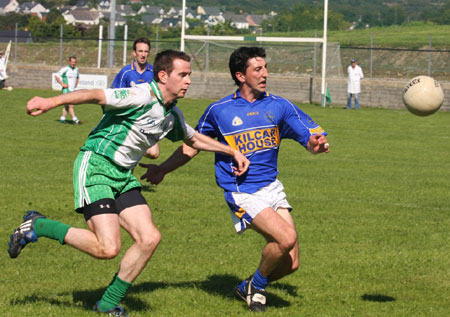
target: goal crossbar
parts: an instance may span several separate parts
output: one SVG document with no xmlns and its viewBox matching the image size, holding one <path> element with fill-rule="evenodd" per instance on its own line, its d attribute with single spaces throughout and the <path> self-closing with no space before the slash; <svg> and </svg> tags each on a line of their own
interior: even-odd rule
<svg viewBox="0 0 450 317">
<path fill-rule="evenodd" d="M 305 38 L 283 37 L 263 37 L 233 36 L 219 36 L 197 35 L 185 35 L 184 38 L 190 40 L 196 40 L 227 41 L 244 41 L 267 42 L 280 42 L 303 43 L 324 43 L 324 38 Z"/>
</svg>

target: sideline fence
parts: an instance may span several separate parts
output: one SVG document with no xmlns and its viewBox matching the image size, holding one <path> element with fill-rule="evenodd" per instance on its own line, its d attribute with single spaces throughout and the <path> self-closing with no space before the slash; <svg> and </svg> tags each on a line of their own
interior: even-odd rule
<svg viewBox="0 0 450 317">
<path fill-rule="evenodd" d="M 341 46 L 337 43 L 329 42 L 327 50 L 327 77 L 347 77 L 346 70 L 352 58 L 356 58 L 363 70 L 366 78 L 382 78 L 407 79 L 419 75 L 429 75 L 441 81 L 448 80 L 450 76 L 450 50 L 440 50 L 426 49 L 420 50 L 371 47 L 359 47 Z M 307 43 L 262 43 L 254 41 L 236 42 L 210 42 L 188 40 L 185 45 L 185 51 L 194 57 L 192 65 L 193 71 L 212 72 L 228 72 L 228 57 L 232 50 L 239 46 L 262 46 L 266 48 L 270 72 L 276 74 L 284 74 L 315 77 L 321 74 L 321 44 Z M 78 67 L 98 67 L 98 61 L 99 39 L 95 38 L 86 39 L 54 38 L 34 38 L 32 42 L 21 42 L 13 39 L 13 47 L 11 51 L 10 64 L 31 64 L 54 65 L 65 64 L 68 56 L 73 55 L 78 56 Z M 133 40 L 126 41 L 118 39 L 115 43 L 114 60 L 113 67 L 123 67 L 123 58 L 124 44 L 127 45 L 128 64 L 132 58 L 132 48 Z M 149 59 L 151 62 L 157 52 L 166 49 L 179 49 L 180 44 L 179 40 L 173 40 L 151 39 L 152 47 Z M 101 68 L 106 66 L 106 51 L 108 39 L 103 39 L 102 47 Z M 1 43 L 0 49 L 5 49 Z"/>
</svg>

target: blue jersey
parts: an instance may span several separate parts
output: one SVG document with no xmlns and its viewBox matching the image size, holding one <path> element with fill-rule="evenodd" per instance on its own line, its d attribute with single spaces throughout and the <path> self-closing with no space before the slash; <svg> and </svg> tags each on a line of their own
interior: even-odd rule
<svg viewBox="0 0 450 317">
<path fill-rule="evenodd" d="M 305 147 L 311 135 L 320 133 L 326 135 L 328 134 L 306 114 L 295 105 L 286 99 L 273 95 L 265 93 L 257 100 L 252 103 L 241 97 L 239 91 L 220 100 L 210 105 L 199 120 L 198 131 L 213 138 L 217 137 L 220 142 L 228 145 L 244 154 L 251 162 L 248 171 L 240 177 L 234 175 L 232 167 L 234 163 L 233 159 L 229 156 L 218 153 L 215 154 L 215 168 L 217 184 L 226 191 L 252 193 L 274 181 L 278 175 L 277 163 L 278 153 L 281 140 L 285 138 L 293 139 Z"/>
<path fill-rule="evenodd" d="M 153 79 L 153 69 L 152 65 L 148 64 L 147 65 L 144 72 L 141 74 L 136 71 L 135 60 L 130 64 L 125 66 L 121 70 L 116 76 L 110 88 L 125 88 L 130 87 L 134 85 L 145 83 L 151 83 Z"/>
</svg>

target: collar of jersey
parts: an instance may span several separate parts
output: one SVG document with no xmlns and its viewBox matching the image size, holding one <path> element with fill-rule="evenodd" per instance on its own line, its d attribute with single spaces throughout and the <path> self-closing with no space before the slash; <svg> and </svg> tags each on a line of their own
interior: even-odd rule
<svg viewBox="0 0 450 317">
<path fill-rule="evenodd" d="M 240 91 L 238 90 L 240 89 L 237 89 L 233 97 L 233 99 L 242 98 L 244 98 L 241 95 Z M 264 97 L 268 97 L 269 95 L 270 94 L 266 91 L 265 93 L 264 91 L 264 95 L 263 93 L 259 99 L 256 100 L 260 100 L 264 98 Z"/>
<path fill-rule="evenodd" d="M 131 68 L 132 70 L 136 70 L 135 63 L 137 61 L 133 60 L 131 64 Z M 146 67 L 145 67 L 146 69 L 144 70 L 149 71 L 151 70 L 150 68 L 150 64 L 146 63 Z"/>
<path fill-rule="evenodd" d="M 158 101 L 164 109 L 165 114 L 168 112 L 176 105 L 177 101 L 175 101 L 171 104 L 168 107 L 166 112 L 166 107 L 164 107 L 164 102 L 161 91 L 160 90 L 155 80 L 154 80 L 149 84 L 150 86 L 150 87 Z"/>
</svg>

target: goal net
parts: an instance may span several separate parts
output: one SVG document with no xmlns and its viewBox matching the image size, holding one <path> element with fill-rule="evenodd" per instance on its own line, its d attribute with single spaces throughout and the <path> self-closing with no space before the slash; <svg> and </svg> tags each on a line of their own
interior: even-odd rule
<svg viewBox="0 0 450 317">
<path fill-rule="evenodd" d="M 230 54 L 239 47 L 244 46 L 260 46 L 265 48 L 266 52 L 269 72 L 274 74 L 303 77 L 321 77 L 322 69 L 322 43 L 307 43 L 271 42 L 260 42 L 255 40 L 233 41 L 219 39 L 219 37 L 210 38 L 204 37 L 198 37 L 194 39 L 190 37 L 185 42 L 185 52 L 189 54 L 193 57 L 192 66 L 193 70 L 205 72 L 216 72 L 229 73 L 228 62 Z M 327 50 L 326 73 L 326 77 L 343 77 L 343 69 L 341 59 L 340 44 L 335 42 L 327 42 Z"/>
</svg>

